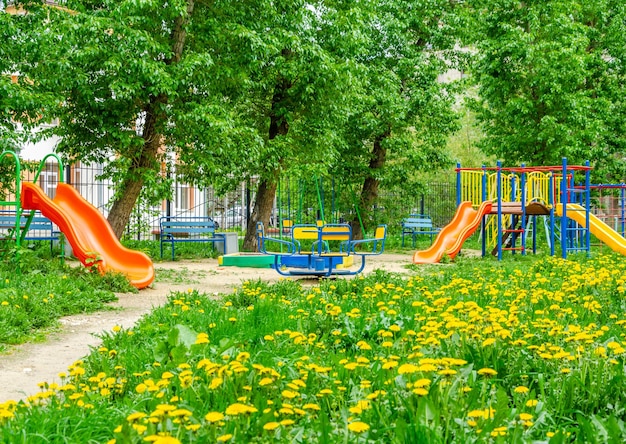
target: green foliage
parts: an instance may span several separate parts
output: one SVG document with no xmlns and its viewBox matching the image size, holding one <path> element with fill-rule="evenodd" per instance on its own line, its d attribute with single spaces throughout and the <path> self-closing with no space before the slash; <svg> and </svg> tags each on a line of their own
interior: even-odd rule
<svg viewBox="0 0 626 444">
<path fill-rule="evenodd" d="M 619 1 L 607 0 L 587 4 L 572 0 L 526 2 L 522 8 L 508 0 L 477 0 L 475 19 L 477 58 L 472 74 L 479 87 L 478 97 L 472 102 L 484 129 L 485 137 L 481 145 L 487 153 L 501 158 L 509 165 L 525 162 L 532 165 L 559 165 L 561 157 L 568 157 L 572 165 L 588 159 L 594 163 L 598 182 L 619 181 L 624 177 L 625 169 L 620 153 L 624 151 L 623 118 L 626 109 L 621 98 L 624 94 L 624 52 L 622 44 L 616 44 L 617 31 L 623 35 L 626 24 L 624 3 Z"/>
<path fill-rule="evenodd" d="M 419 2 L 407 11 L 406 5 L 395 2 L 384 2 L 372 5 L 370 11 L 362 18 L 363 40 L 355 51 L 359 70 L 355 90 L 347 99 L 352 101 L 350 116 L 344 128 L 344 144 L 340 153 L 341 160 L 334 168 L 334 177 L 347 187 L 354 183 L 362 186 L 366 178 L 376 179 L 387 189 L 397 188 L 419 192 L 420 186 L 415 173 L 419 171 L 433 171 L 452 163 L 445 149 L 447 137 L 456 127 L 456 114 L 451 110 L 458 85 L 438 81 L 438 77 L 452 67 L 460 67 L 460 54 L 454 50 L 455 36 L 461 26 L 456 8 L 449 1 Z M 362 201 L 363 211 L 367 211 L 372 202 Z"/>
<path fill-rule="evenodd" d="M 171 187 L 168 174 L 155 174 L 163 166 L 172 173 L 175 158 L 176 173 L 191 183 L 224 191 L 252 175 L 274 182 L 278 172 L 288 170 L 301 175 L 322 175 L 331 171 L 355 185 L 368 176 L 395 185 L 413 169 L 427 169 L 447 163 L 443 149 L 446 135 L 454 126 L 453 85 L 439 83 L 436 77 L 462 58 L 453 48 L 457 32 L 463 27 L 457 5 L 447 1 L 421 1 L 407 9 L 403 2 L 326 3 L 315 7 L 298 1 L 277 4 L 263 0 L 247 3 L 244 9 L 226 2 L 213 3 L 181 1 L 166 3 L 105 0 L 101 2 L 72 1 L 65 3 L 71 11 L 27 1 L 27 16 L 4 17 L 13 33 L 29 37 L 17 41 L 8 63 L 14 63 L 23 77 L 32 79 L 31 91 L 49 98 L 41 111 L 45 119 L 59 117 L 60 125 L 39 133 L 41 137 L 54 133 L 62 138 L 58 150 L 68 159 L 105 164 L 104 174 L 117 186 L 116 202 L 111 209 L 110 220 L 117 234 L 121 219 L 127 220 L 127 210 L 139 197 L 151 202 L 167 196 Z M 368 173 L 372 141 L 379 140 L 389 153 L 389 167 Z M 8 100 L 9 109 L 19 110 L 18 104 Z M 162 149 L 155 150 L 157 139 Z"/>
</svg>

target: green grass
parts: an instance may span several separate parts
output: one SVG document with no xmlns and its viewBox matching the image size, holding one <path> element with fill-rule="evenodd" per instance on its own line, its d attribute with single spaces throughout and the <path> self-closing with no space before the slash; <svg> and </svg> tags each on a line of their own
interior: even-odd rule
<svg viewBox="0 0 626 444">
<path fill-rule="evenodd" d="M 215 275 L 217 273 L 213 270 L 194 270 L 192 271 L 185 267 L 173 269 L 162 266 L 157 266 L 155 270 L 156 278 L 157 283 L 158 282 L 184 284 L 191 284 L 201 282 L 197 279 L 206 277 L 209 274 Z"/>
<path fill-rule="evenodd" d="M 40 393 L 23 402 L 0 405 L 0 440 L 11 442 L 197 443 L 214 442 L 377 442 L 394 443 L 417 442 L 623 442 L 626 389 L 624 370 L 626 351 L 624 301 L 626 264 L 621 256 L 596 254 L 591 259 L 578 254 L 569 260 L 540 256 L 508 256 L 506 261 L 461 258 L 450 266 L 421 266 L 412 278 L 380 272 L 350 280 L 327 280 L 312 288 L 287 279 L 271 285 L 260 281 L 246 282 L 234 293 L 217 301 L 195 291 L 172 294 L 168 303 L 142 319 L 134 328 L 103 333 L 103 346 L 69 368 L 56 382 L 48 381 Z"/>
<path fill-rule="evenodd" d="M 118 299 L 113 292 L 123 292 L 136 291 L 123 276 L 110 273 L 102 276 L 74 263 L 51 257 L 49 248 L 22 249 L 17 259 L 14 251 L 8 252 L 0 262 L 0 352 L 5 351 L 9 346 L 29 341 L 41 340 L 49 330 L 57 326 L 59 317 L 107 309 L 107 303 Z"/>
<path fill-rule="evenodd" d="M 211 258 L 217 258 L 220 254 L 215 245 L 211 242 L 181 242 L 176 244 L 175 249 L 175 260 Z M 160 253 L 160 244 L 158 241 L 148 240 L 137 241 L 137 240 L 124 239 L 123 244 L 128 248 L 144 252 L 155 262 L 166 262 L 171 261 L 171 247 L 169 245 L 164 245 L 162 259 Z"/>
</svg>

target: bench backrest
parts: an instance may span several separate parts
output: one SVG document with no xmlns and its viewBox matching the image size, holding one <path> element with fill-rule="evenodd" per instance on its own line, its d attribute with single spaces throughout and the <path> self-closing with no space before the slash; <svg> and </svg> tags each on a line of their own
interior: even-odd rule
<svg viewBox="0 0 626 444">
<path fill-rule="evenodd" d="M 403 229 L 432 229 L 433 227 L 432 219 L 426 215 L 412 215 L 402 220 L 402 225 Z"/>
<path fill-rule="evenodd" d="M 350 225 L 346 224 L 326 224 L 322 226 L 313 225 L 306 224 L 308 225 L 294 225 L 292 231 L 292 238 L 297 241 L 308 240 L 316 241 L 320 240 L 320 229 L 321 231 L 321 241 L 349 241 L 352 237 L 352 233 Z"/>
<path fill-rule="evenodd" d="M 304 240 L 318 240 L 319 235 L 318 230 L 319 230 L 317 226 L 312 224 L 297 224 L 292 227 L 292 238 L 299 241 Z"/>
<path fill-rule="evenodd" d="M 349 241 L 352 237 L 352 233 L 351 226 L 347 224 L 327 224 L 322 227 L 322 241 Z"/>
<path fill-rule="evenodd" d="M 386 239 L 386 235 L 387 227 L 386 225 L 380 225 L 376 228 L 375 232 L 374 237 L 376 239 Z"/>
<path fill-rule="evenodd" d="M 211 218 L 207 217 L 166 217 L 168 216 L 160 218 L 160 229 L 162 234 L 179 234 L 183 233 L 190 234 L 213 234 L 216 229 L 216 224 Z"/>
<path fill-rule="evenodd" d="M 51 233 L 53 232 L 53 226 L 52 221 L 37 211 L 30 220 L 29 231 L 45 231 Z M 8 230 L 16 228 L 16 212 L 4 211 L 0 213 L 0 230 Z M 19 228 L 23 229 L 28 222 L 30 212 L 26 211 L 21 216 L 19 220 Z"/>
</svg>

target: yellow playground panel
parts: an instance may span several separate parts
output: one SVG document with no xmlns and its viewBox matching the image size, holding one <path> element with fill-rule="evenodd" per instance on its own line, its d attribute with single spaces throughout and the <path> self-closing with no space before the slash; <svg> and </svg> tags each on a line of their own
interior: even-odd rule
<svg viewBox="0 0 626 444">
<path fill-rule="evenodd" d="M 471 201 L 474 207 L 478 207 L 484 200 L 498 201 L 498 187 L 497 172 L 493 172 L 489 169 L 481 170 L 460 170 L 460 201 Z M 551 172 L 534 171 L 526 173 L 525 196 L 525 204 L 532 202 L 540 202 L 549 207 L 551 202 L 560 203 L 562 176 Z M 520 181 L 519 174 L 512 172 L 508 174 L 501 174 L 500 181 L 500 194 L 503 202 L 521 202 L 522 194 L 522 189 L 519 185 Z M 514 193 L 514 182 L 518 183 Z"/>
</svg>

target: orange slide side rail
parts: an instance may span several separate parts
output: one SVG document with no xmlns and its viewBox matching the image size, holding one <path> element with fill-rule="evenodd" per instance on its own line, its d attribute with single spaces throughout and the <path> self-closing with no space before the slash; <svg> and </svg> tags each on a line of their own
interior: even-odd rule
<svg viewBox="0 0 626 444">
<path fill-rule="evenodd" d="M 127 276 L 131 284 L 137 288 L 145 288 L 154 281 L 154 268 L 151 259 L 144 253 L 126 248 L 120 243 L 109 224 L 100 211 L 83 198 L 72 186 L 62 183 L 58 184 L 56 195 L 54 199 L 50 199 L 40 187 L 34 183 L 22 182 L 21 203 L 24 209 L 33 210 L 38 210 L 59 227 L 72 247 L 74 256 L 84 265 L 88 267 L 96 265 L 101 273 L 112 271 L 118 272 Z"/>
<path fill-rule="evenodd" d="M 416 252 L 413 257 L 413 263 L 418 264 L 433 263 L 437 263 L 441 261 L 442 257 L 446 254 L 452 259 L 457 255 L 466 239 L 473 234 L 480 225 L 483 216 L 491 212 L 492 208 L 492 202 L 488 201 L 482 202 L 478 209 L 474 210 L 470 201 L 465 201 L 460 204 L 451 222 L 440 231 L 431 247 L 426 250 Z"/>
</svg>

